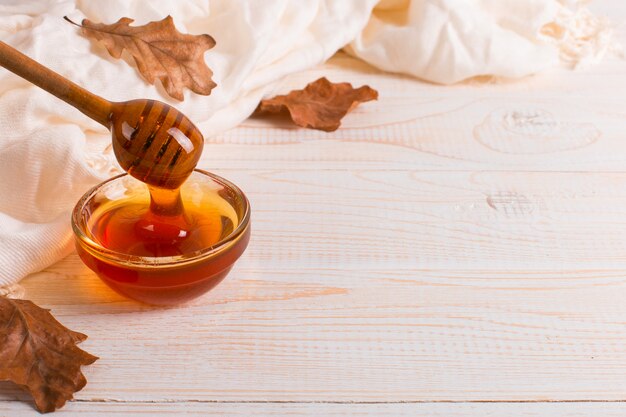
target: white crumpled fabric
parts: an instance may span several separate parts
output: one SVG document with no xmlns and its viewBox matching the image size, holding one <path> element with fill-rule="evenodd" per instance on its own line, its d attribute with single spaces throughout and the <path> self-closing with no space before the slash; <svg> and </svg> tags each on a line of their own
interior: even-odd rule
<svg viewBox="0 0 626 417">
<path fill-rule="evenodd" d="M 320 64 L 344 46 L 348 52 L 384 70 L 409 74 L 422 79 L 447 84 L 478 75 L 521 77 L 558 64 L 560 58 L 571 64 L 599 59 L 611 42 L 606 24 L 585 11 L 556 0 L 268 0 L 140 1 L 118 0 L 100 1 L 4 0 L 0 5 L 0 39 L 86 88 L 110 100 L 121 101 L 137 98 L 156 98 L 171 103 L 193 119 L 207 137 L 236 125 L 251 113 L 263 95 L 282 77 Z M 73 205 L 89 187 L 119 171 L 112 154 L 104 152 L 111 140 L 108 131 L 76 110 L 7 71 L 0 69 L 0 286 L 8 286 L 62 258 L 73 250 L 69 216 Z M 162 87 L 149 86 L 129 63 L 111 58 L 101 45 L 97 45 L 79 35 L 76 27 L 61 19 L 65 15 L 78 22 L 86 17 L 93 21 L 111 23 L 123 16 L 133 17 L 138 25 L 172 15 L 180 32 L 212 34 L 218 45 L 204 55 L 218 85 L 208 97 L 186 92 L 184 102 L 179 103 L 164 96 Z"/>
</svg>

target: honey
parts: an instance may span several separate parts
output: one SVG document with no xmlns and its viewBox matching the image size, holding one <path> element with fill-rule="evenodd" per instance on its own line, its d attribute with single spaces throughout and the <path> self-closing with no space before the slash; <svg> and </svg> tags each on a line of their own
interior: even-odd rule
<svg viewBox="0 0 626 417">
<path fill-rule="evenodd" d="M 179 213 L 172 215 L 163 215 L 152 209 L 150 202 L 145 200 L 144 196 L 136 196 L 106 204 L 93 213 L 88 224 L 88 229 L 97 242 L 107 249 L 126 254 L 145 257 L 167 257 L 185 255 L 211 247 L 230 234 L 237 226 L 238 220 L 233 208 L 227 204 L 216 193 L 195 199 L 190 198 L 183 202 Z"/>
<path fill-rule="evenodd" d="M 196 170 L 179 191 L 149 187 L 126 174 L 102 185 L 94 194 L 84 197 L 79 218 L 75 220 L 90 244 L 77 243 L 78 253 L 85 264 L 99 275 L 111 288 L 124 295 L 151 304 L 176 304 L 198 296 L 214 287 L 224 278 L 246 247 L 249 237 L 247 201 L 238 188 L 217 176 Z"/>
</svg>

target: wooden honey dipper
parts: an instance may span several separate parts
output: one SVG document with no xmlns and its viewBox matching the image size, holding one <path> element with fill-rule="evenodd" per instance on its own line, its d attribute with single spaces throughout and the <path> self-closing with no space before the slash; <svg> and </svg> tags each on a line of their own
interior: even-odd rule
<svg viewBox="0 0 626 417">
<path fill-rule="evenodd" d="M 159 200 L 156 205 L 162 212 L 182 210 L 182 206 L 177 209 L 180 198 L 177 190 L 192 172 L 197 164 L 202 152 L 204 141 L 202 134 L 185 115 L 168 104 L 154 100 L 142 99 L 123 102 L 110 102 L 86 90 L 28 57 L 0 40 L 0 65 L 68 103 L 92 119 L 100 123 L 111 131 L 113 148 L 118 162 L 129 174 L 150 186 L 153 200 Z"/>
</svg>

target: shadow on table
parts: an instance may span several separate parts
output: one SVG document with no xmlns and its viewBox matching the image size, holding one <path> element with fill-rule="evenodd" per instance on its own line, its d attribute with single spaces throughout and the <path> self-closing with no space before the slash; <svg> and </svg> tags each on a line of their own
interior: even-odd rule
<svg viewBox="0 0 626 417">
<path fill-rule="evenodd" d="M 168 307 L 153 306 L 136 302 L 116 293 L 103 282 L 88 268 L 83 264 L 78 256 L 74 253 L 52 266 L 40 272 L 31 275 L 22 281 L 25 291 L 24 298 L 28 299 L 43 307 L 52 308 L 56 311 L 60 310 L 69 311 L 79 310 L 84 314 L 141 312 L 168 309 Z"/>
</svg>

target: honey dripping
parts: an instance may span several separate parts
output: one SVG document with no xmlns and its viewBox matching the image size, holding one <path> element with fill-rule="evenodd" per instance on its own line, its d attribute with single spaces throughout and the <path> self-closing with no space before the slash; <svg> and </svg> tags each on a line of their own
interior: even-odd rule
<svg viewBox="0 0 626 417">
<path fill-rule="evenodd" d="M 105 248 L 118 252 L 131 255 L 149 257 L 165 257 L 183 255 L 209 248 L 235 229 L 237 217 L 224 211 L 230 207 L 226 204 L 220 204 L 218 194 L 210 196 L 190 196 L 186 200 L 181 194 L 181 187 L 196 165 L 203 147 L 203 138 L 199 131 L 183 114 L 163 103 L 146 100 L 135 100 L 127 103 L 112 114 L 113 148 L 119 163 L 128 173 L 146 184 L 149 190 L 149 200 L 136 198 L 126 201 L 117 201 L 109 207 L 103 207 L 91 216 L 91 232 Z"/>
<path fill-rule="evenodd" d="M 134 193 L 128 198 L 108 202 L 97 208 L 91 216 L 88 227 L 92 236 L 104 247 L 119 253 L 145 257 L 157 257 L 185 255 L 209 248 L 230 234 L 238 226 L 238 217 L 232 206 L 225 201 L 216 190 L 187 190 L 188 194 L 183 200 L 179 191 L 149 187 L 150 193 Z"/>
</svg>

